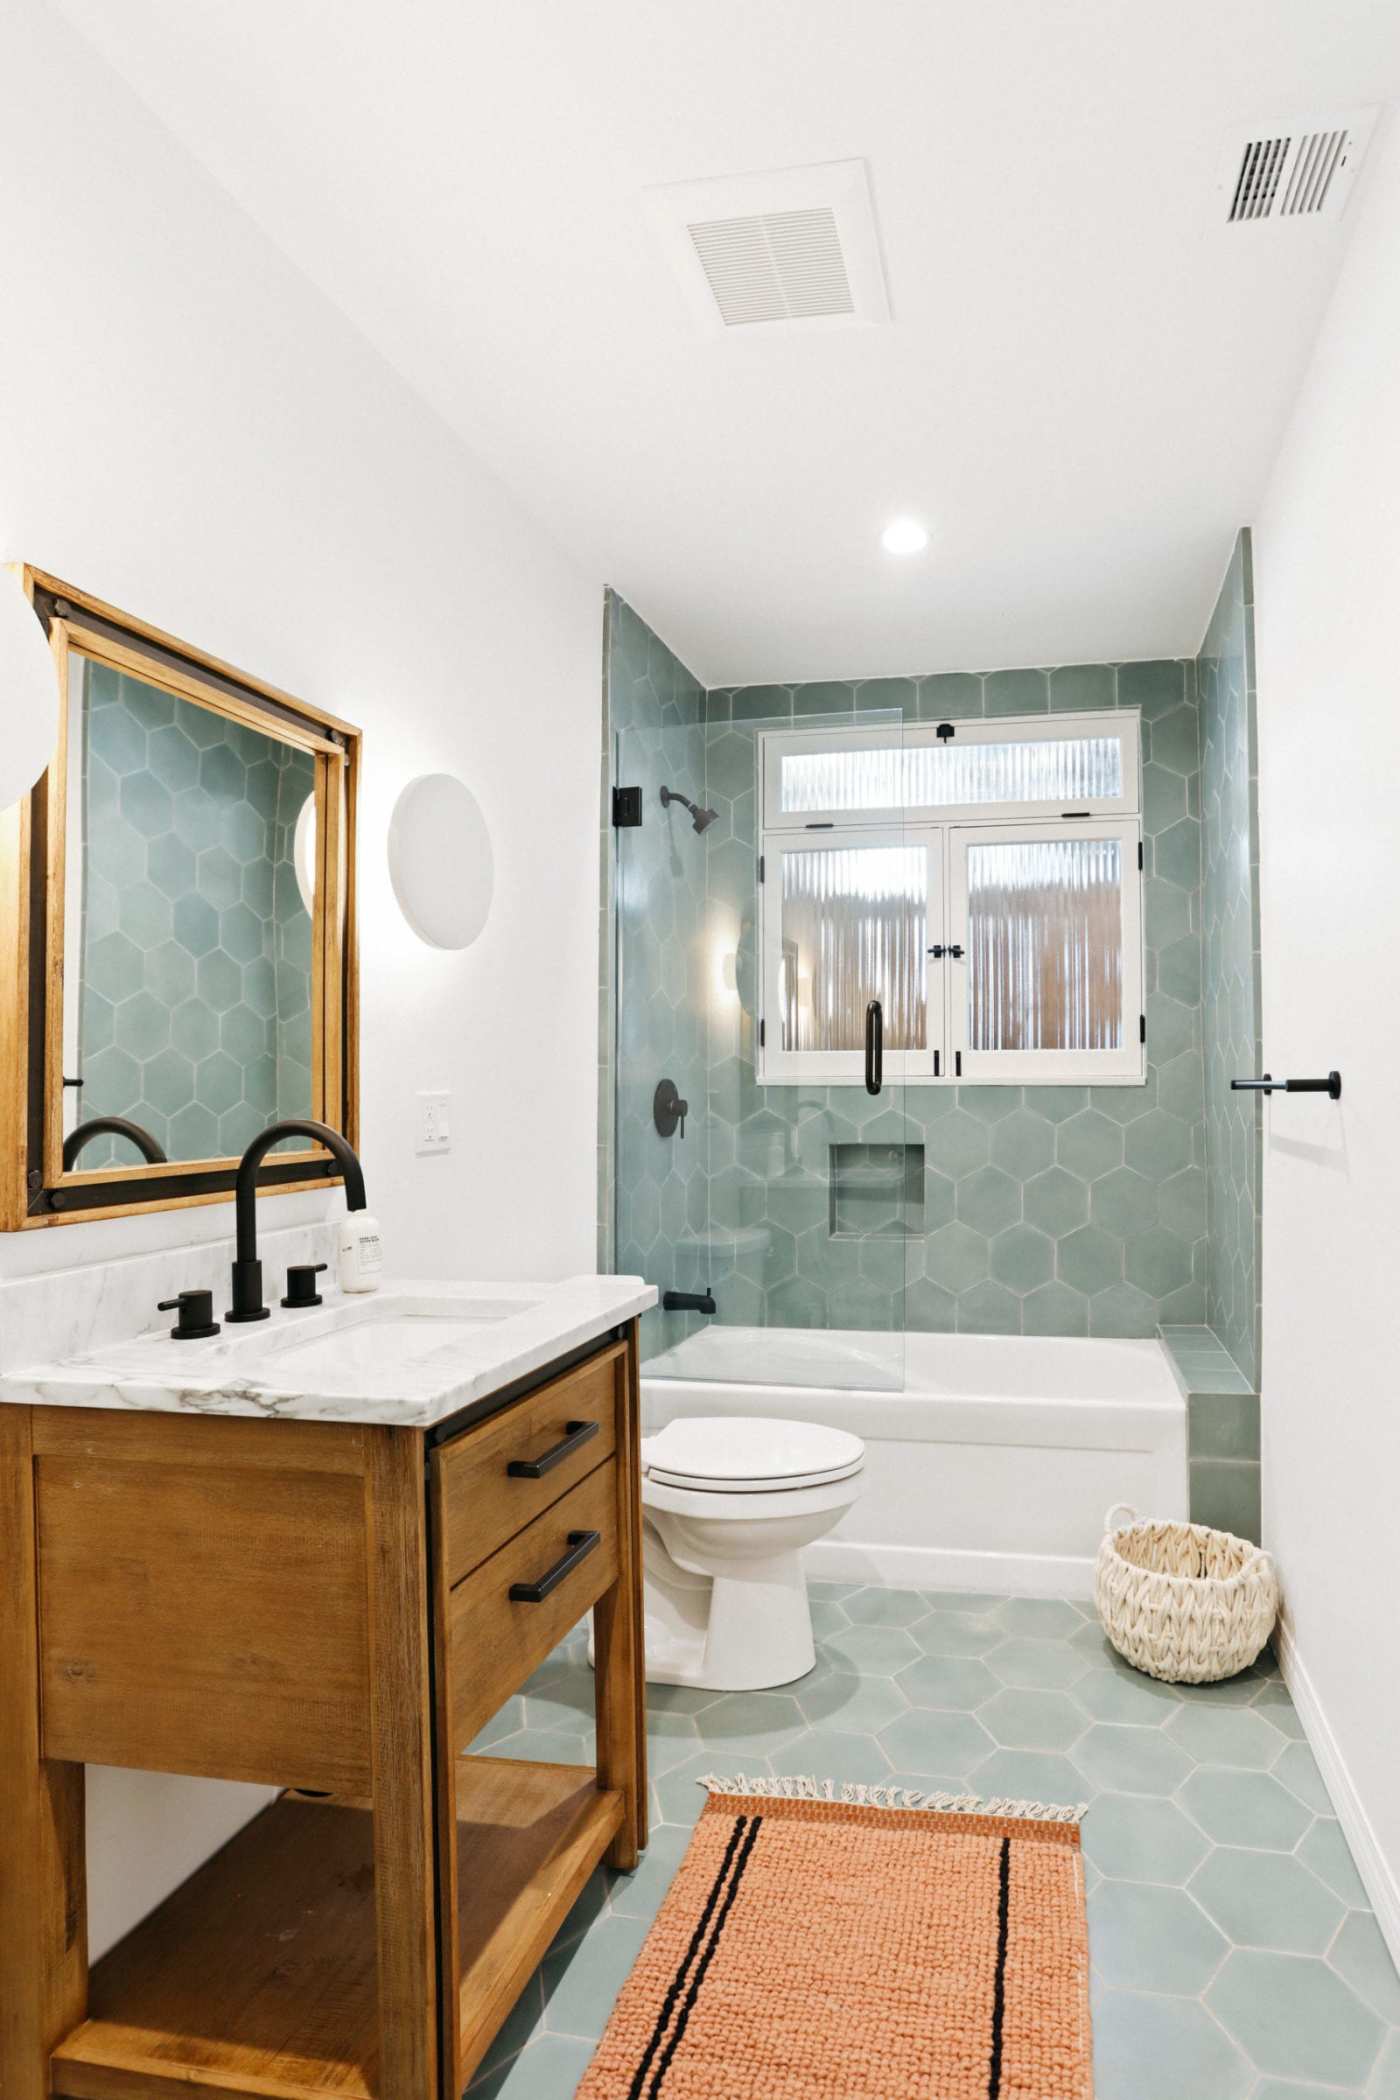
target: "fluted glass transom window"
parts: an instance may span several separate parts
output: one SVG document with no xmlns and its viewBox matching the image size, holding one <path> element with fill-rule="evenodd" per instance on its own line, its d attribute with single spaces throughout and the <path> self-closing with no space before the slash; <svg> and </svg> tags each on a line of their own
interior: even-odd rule
<svg viewBox="0 0 1400 2100">
<path fill-rule="evenodd" d="M 955 807 L 1050 804 L 1062 808 L 1118 799 L 1122 791 L 1123 754 L 1121 737 L 1092 736 L 1040 741 L 926 744 L 920 747 L 787 751 L 780 756 L 779 803 L 783 815 L 807 816 L 819 812 L 842 815 L 897 810 L 906 815 Z"/>
</svg>

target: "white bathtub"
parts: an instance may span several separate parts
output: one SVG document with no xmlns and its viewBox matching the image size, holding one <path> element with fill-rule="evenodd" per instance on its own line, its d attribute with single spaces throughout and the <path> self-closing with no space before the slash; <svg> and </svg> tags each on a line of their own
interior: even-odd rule
<svg viewBox="0 0 1400 2100">
<path fill-rule="evenodd" d="M 808 1572 L 820 1578 L 1017 1594 L 1091 1595 L 1093 1561 L 1107 1507 L 1122 1500 L 1156 1517 L 1178 1519 L 1188 1514 L 1187 1425 L 1184 1399 L 1157 1341 L 915 1334 L 895 1338 L 856 1332 L 710 1327 L 643 1365 L 643 1421 L 648 1434 L 683 1415 L 764 1415 L 808 1420 L 854 1431 L 867 1445 L 863 1495 L 832 1536 L 809 1551 Z"/>
</svg>

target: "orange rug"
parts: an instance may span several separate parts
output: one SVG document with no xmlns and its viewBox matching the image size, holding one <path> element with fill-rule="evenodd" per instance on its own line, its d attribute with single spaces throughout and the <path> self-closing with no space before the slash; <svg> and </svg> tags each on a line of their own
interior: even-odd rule
<svg viewBox="0 0 1400 2100">
<path fill-rule="evenodd" d="M 711 1796 L 578 2092 L 578 2100 L 1092 2100 L 1087 1934 L 1077 1810 L 924 1796 L 871 1787 L 821 1788 L 811 1780 L 706 1780 Z"/>
</svg>

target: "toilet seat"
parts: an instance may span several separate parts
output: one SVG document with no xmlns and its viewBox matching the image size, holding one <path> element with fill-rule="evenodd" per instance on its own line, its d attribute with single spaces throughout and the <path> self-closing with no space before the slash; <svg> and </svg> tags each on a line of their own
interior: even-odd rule
<svg viewBox="0 0 1400 2100">
<path fill-rule="evenodd" d="M 845 1480 L 862 1470 L 864 1459 L 863 1441 L 848 1432 L 800 1421 L 755 1417 L 679 1417 L 641 1445 L 645 1479 L 659 1487 L 710 1495 L 773 1494 L 824 1487 Z"/>
</svg>

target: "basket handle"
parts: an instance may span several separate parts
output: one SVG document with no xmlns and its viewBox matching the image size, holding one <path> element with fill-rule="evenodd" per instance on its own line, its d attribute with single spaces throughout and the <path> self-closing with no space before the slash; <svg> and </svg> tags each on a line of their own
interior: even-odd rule
<svg viewBox="0 0 1400 2100">
<path fill-rule="evenodd" d="M 1109 1507 L 1104 1518 L 1104 1529 L 1106 1533 L 1112 1533 L 1121 1528 L 1127 1528 L 1114 1523 L 1114 1519 L 1121 1512 L 1126 1513 L 1127 1524 L 1135 1524 L 1138 1520 L 1138 1512 L 1133 1506 L 1122 1501 Z"/>
</svg>

